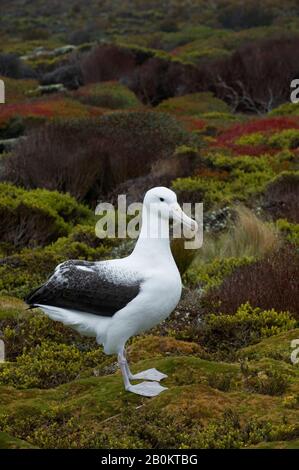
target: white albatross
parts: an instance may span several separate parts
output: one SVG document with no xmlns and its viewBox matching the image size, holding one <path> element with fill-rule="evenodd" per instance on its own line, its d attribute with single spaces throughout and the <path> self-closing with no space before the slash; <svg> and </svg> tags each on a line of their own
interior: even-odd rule
<svg viewBox="0 0 299 470">
<path fill-rule="evenodd" d="M 149 397 L 155 396 L 167 388 L 161 386 L 158 382 L 167 376 L 153 368 L 133 375 L 128 366 L 125 351 L 125 344 L 130 337 L 150 329 L 168 317 L 179 302 L 182 288 L 180 275 L 170 249 L 169 230 L 169 219 L 182 223 L 191 229 L 197 230 L 197 223 L 184 213 L 177 202 L 176 193 L 164 187 L 156 187 L 147 192 L 143 202 L 141 231 L 133 252 L 125 258 L 96 262 L 90 262 L 78 260 L 71 260 L 58 265 L 53 274 L 44 285 L 30 293 L 26 300 L 30 308 L 39 307 L 52 319 L 69 326 L 84 335 L 96 337 L 97 343 L 103 345 L 105 354 L 117 354 L 119 366 L 123 377 L 125 390 Z M 146 380 L 141 383 L 133 385 L 129 380 Z"/>
</svg>

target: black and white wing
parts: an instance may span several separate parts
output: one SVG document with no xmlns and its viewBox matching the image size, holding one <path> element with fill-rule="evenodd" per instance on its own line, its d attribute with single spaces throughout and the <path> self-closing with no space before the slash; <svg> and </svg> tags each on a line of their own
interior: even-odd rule
<svg viewBox="0 0 299 470">
<path fill-rule="evenodd" d="M 119 310 L 123 308 L 138 295 L 142 282 L 139 275 L 135 272 L 108 261 L 94 263 L 85 261 L 75 260 L 71 260 L 59 265 L 53 274 L 46 283 L 29 294 L 25 301 L 32 308 L 39 305 L 43 305 L 52 306 L 84 312 L 102 316 L 111 317 Z"/>
</svg>

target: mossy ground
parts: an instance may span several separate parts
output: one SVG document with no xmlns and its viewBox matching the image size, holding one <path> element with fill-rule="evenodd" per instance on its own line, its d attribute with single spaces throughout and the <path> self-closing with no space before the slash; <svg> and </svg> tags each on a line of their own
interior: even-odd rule
<svg viewBox="0 0 299 470">
<path fill-rule="evenodd" d="M 157 397 L 150 399 L 129 393 L 124 390 L 120 373 L 115 367 L 115 356 L 99 356 L 100 360 L 105 362 L 107 369 L 106 374 L 98 374 L 98 367 L 88 367 L 75 379 L 47 389 L 18 387 L 0 384 L 1 407 L 0 418 L 0 444 L 3 448 L 58 447 L 139 448 L 166 447 L 246 447 L 251 446 L 277 448 L 298 447 L 299 391 L 299 369 L 288 360 L 291 340 L 299 337 L 298 328 L 239 350 L 238 357 L 232 362 L 213 360 L 199 344 L 164 336 L 147 335 L 135 338 L 128 347 L 128 355 L 134 373 L 154 366 L 169 376 L 162 383 L 169 389 Z M 17 299 L 2 297 L 0 322 L 23 321 L 33 315 L 23 310 L 24 304 Z M 68 335 L 68 330 L 59 331 L 55 330 L 57 323 L 49 322 L 52 332 L 39 329 L 39 341 L 43 342 L 49 332 L 72 347 L 78 347 L 77 338 Z M 0 370 L 8 366 L 2 363 Z M 36 312 L 38 319 L 42 315 Z"/>
<path fill-rule="evenodd" d="M 267 9 L 259 2 L 166 2 L 115 2 L 88 0 L 53 2 L 41 0 L 2 0 L 0 74 L 6 86 L 6 104 L 0 108 L 0 212 L 0 337 L 6 344 L 6 363 L 0 364 L 0 448 L 299 448 L 299 368 L 291 362 L 292 341 L 299 339 L 298 256 L 299 228 L 298 192 L 299 136 L 298 105 L 289 103 L 289 82 L 282 77 L 293 76 L 299 18 L 291 0 L 284 4 L 269 0 Z M 171 246 L 184 283 L 184 297 L 169 319 L 147 334 L 130 340 L 127 351 L 134 373 L 153 366 L 168 374 L 166 391 L 152 400 L 125 392 L 115 356 L 106 356 L 93 339 L 83 337 L 42 315 L 40 311 L 28 311 L 20 299 L 46 280 L 57 264 L 68 259 L 103 260 L 127 255 L 133 245 L 110 240 L 99 240 L 94 233 L 94 208 L 98 201 L 115 200 L 116 194 L 125 193 L 137 203 L 150 186 L 172 186 L 181 202 L 204 202 L 204 244 L 199 251 L 183 250 L 181 240 Z M 244 205 L 243 217 L 236 218 L 240 202 Z M 281 70 L 273 77 L 273 65 L 279 62 Z M 290 38 L 281 39 L 287 28 Z"/>
</svg>

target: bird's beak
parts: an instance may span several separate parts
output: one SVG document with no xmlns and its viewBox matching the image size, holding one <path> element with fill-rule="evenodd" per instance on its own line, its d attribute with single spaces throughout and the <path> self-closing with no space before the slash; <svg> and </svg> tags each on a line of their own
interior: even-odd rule
<svg viewBox="0 0 299 470">
<path fill-rule="evenodd" d="M 173 218 L 174 221 L 181 223 L 188 228 L 194 231 L 198 231 L 198 226 L 197 222 L 185 214 L 178 203 L 176 203 L 171 206 L 171 214 Z"/>
</svg>

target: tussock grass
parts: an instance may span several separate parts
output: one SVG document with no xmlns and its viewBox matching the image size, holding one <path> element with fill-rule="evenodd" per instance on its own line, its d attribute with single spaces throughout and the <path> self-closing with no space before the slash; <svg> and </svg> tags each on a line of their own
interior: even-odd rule
<svg viewBox="0 0 299 470">
<path fill-rule="evenodd" d="M 280 240 L 277 229 L 272 224 L 265 222 L 258 217 L 248 208 L 240 205 L 235 208 L 235 212 L 236 216 L 234 222 L 231 223 L 229 229 L 219 235 L 205 235 L 203 245 L 193 263 L 199 264 L 212 262 L 216 258 L 232 258 L 251 257 L 258 258 L 273 250 L 279 246 Z"/>
</svg>

